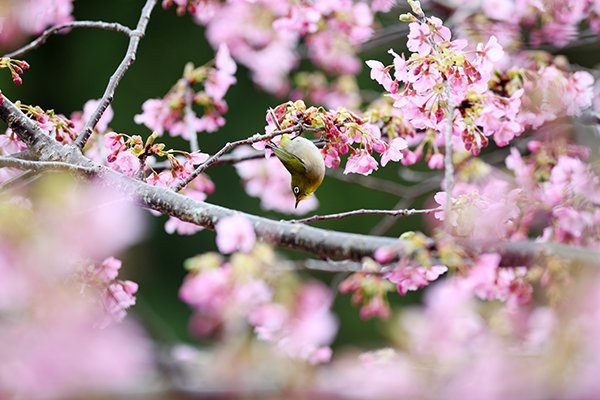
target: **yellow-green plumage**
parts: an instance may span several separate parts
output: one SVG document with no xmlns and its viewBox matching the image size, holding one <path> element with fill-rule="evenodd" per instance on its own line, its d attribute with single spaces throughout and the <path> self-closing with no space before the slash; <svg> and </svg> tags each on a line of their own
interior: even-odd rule
<svg viewBox="0 0 600 400">
<path fill-rule="evenodd" d="M 315 192 L 322 182 L 325 174 L 325 166 L 323 158 L 318 148 L 309 140 L 300 136 L 292 138 L 288 135 L 283 135 L 278 146 L 272 144 L 271 148 L 275 154 L 285 167 L 290 173 L 292 178 L 291 185 L 292 191 L 296 199 L 296 207 L 300 201 L 310 196 Z"/>
</svg>

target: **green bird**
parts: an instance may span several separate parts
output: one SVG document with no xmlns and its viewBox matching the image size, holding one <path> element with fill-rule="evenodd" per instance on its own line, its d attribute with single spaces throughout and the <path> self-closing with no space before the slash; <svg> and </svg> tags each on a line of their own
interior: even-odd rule
<svg viewBox="0 0 600 400">
<path fill-rule="evenodd" d="M 295 207 L 297 208 L 299 202 L 313 195 L 323 181 L 325 173 L 325 164 L 320 151 L 313 142 L 301 136 L 291 137 L 285 133 L 281 138 L 279 145 L 271 144 L 269 146 L 291 175 L 291 188 L 296 200 Z"/>
</svg>

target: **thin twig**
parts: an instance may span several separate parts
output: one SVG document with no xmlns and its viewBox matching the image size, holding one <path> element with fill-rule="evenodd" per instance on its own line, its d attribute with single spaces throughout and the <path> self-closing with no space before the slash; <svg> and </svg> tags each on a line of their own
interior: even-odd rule
<svg viewBox="0 0 600 400">
<path fill-rule="evenodd" d="M 176 193 L 184 188 L 193 180 L 208 168 L 213 165 L 227 152 L 238 146 L 243 145 L 251 144 L 270 139 L 283 134 L 295 132 L 301 132 L 304 130 L 303 126 L 299 124 L 282 130 L 278 130 L 271 133 L 262 135 L 256 134 L 248 138 L 232 142 L 227 143 L 216 153 L 199 166 L 188 176 L 172 188 Z"/>
<path fill-rule="evenodd" d="M 21 56 L 26 53 L 43 45 L 50 36 L 66 29 L 79 28 L 93 28 L 119 32 L 126 34 L 127 36 L 131 36 L 132 32 L 130 28 L 118 23 L 112 23 L 100 21 L 72 21 L 72 22 L 56 25 L 45 30 L 41 35 L 31 42 L 23 47 L 5 55 L 2 57 L 8 57 L 12 58 Z"/>
<path fill-rule="evenodd" d="M 96 172 L 95 169 L 72 164 L 64 162 L 52 161 L 40 161 L 26 160 L 10 157 L 0 156 L 0 167 L 34 171 L 34 172 L 50 170 L 64 170 L 72 172 L 92 174 Z"/>
<path fill-rule="evenodd" d="M 384 215 L 396 217 L 400 217 L 421 214 L 428 214 L 441 210 L 438 208 L 433 209 L 409 209 L 389 210 L 367 209 L 362 209 L 339 213 L 324 215 L 318 215 L 296 220 L 290 220 L 287 222 L 296 223 L 309 223 L 319 221 L 343 219 L 347 217 L 359 215 Z"/>
<path fill-rule="evenodd" d="M 271 118 L 276 126 L 278 130 L 282 130 L 282 128 L 275 114 L 273 109 L 269 107 L 268 112 L 271 117 Z"/>
<path fill-rule="evenodd" d="M 397 220 L 394 216 L 384 216 L 369 232 L 369 234 L 372 235 L 382 236 L 394 225 Z M 414 199 L 412 198 L 401 198 L 395 205 L 392 209 L 400 209 L 407 208 Z"/>
<path fill-rule="evenodd" d="M 254 151 L 250 153 L 242 155 L 236 154 L 227 154 L 222 156 L 213 163 L 212 166 L 222 165 L 235 164 L 246 161 L 258 159 L 265 158 L 265 153 L 261 151 Z M 163 170 L 171 167 L 171 163 L 167 160 L 155 162 L 151 165 L 152 169 L 157 170 Z"/>
<path fill-rule="evenodd" d="M 150 15 L 158 0 L 147 0 L 141 13 L 136 29 L 129 34 L 130 42 L 125 56 L 115 72 L 111 77 L 103 95 L 95 110 L 86 122 L 82 131 L 76 139 L 75 144 L 79 149 L 83 149 L 92 133 L 94 128 L 112 101 L 114 96 L 115 91 L 120 82 L 129 68 L 135 60 L 138 46 L 141 39 L 144 35 L 150 18 Z"/>
<path fill-rule="evenodd" d="M 235 164 L 246 161 L 258 159 L 265 157 L 265 153 L 261 151 L 254 151 L 247 154 L 242 155 L 230 154 L 224 155 L 217 160 L 213 165 L 218 165 Z"/>
</svg>

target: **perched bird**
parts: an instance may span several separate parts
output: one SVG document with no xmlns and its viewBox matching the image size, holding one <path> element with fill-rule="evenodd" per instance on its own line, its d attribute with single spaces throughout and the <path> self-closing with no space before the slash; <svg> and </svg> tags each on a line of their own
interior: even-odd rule
<svg viewBox="0 0 600 400">
<path fill-rule="evenodd" d="M 325 165 L 322 154 L 312 141 L 300 136 L 292 137 L 284 133 L 278 146 L 272 143 L 269 146 L 291 175 L 291 188 L 296 200 L 295 207 L 297 208 L 299 202 L 304 199 L 311 196 L 322 183 L 325 173 Z"/>
</svg>

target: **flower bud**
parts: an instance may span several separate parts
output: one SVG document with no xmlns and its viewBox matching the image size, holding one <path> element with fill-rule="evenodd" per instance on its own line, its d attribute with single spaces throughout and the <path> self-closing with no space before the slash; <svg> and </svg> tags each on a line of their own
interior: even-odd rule
<svg viewBox="0 0 600 400">
<path fill-rule="evenodd" d="M 418 0 L 407 0 L 409 5 L 414 13 L 420 18 L 424 18 L 424 13 Z"/>
</svg>

